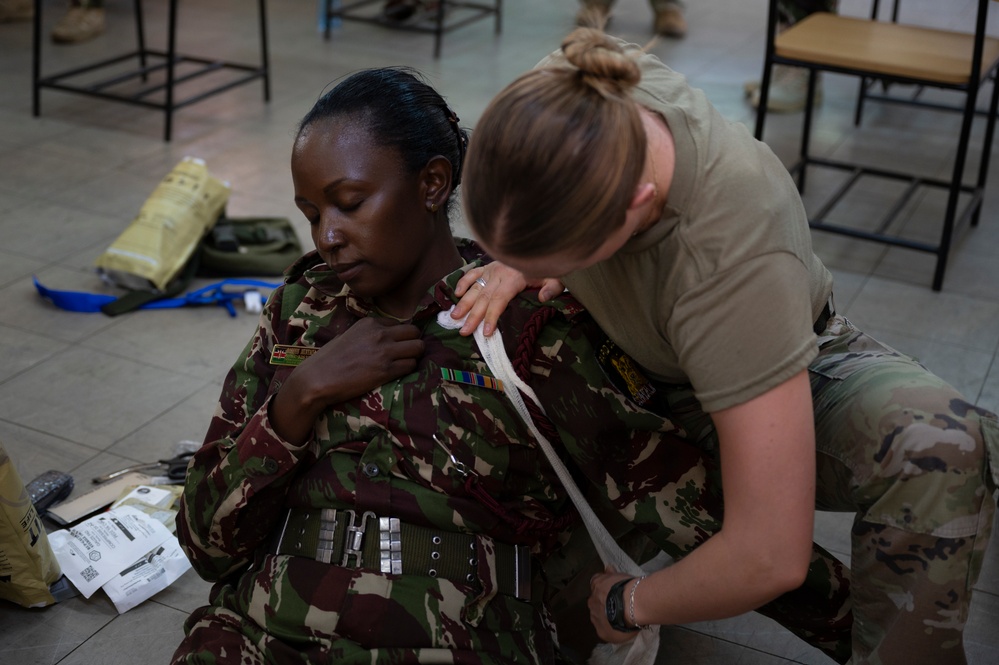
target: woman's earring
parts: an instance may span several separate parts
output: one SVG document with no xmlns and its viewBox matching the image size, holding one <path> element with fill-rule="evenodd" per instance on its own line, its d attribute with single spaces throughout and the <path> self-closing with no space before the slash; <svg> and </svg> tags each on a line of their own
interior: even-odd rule
<svg viewBox="0 0 999 665">
<path fill-rule="evenodd" d="M 439 206 L 437 203 L 433 203 L 428 205 L 428 210 L 433 213 L 437 212 L 439 208 Z"/>
</svg>

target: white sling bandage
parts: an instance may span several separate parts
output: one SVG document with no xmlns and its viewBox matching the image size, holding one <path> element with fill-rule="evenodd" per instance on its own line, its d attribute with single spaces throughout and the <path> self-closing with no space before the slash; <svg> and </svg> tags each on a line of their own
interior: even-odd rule
<svg viewBox="0 0 999 665">
<path fill-rule="evenodd" d="M 494 376 L 511 388 L 504 391 L 536 439 L 576 507 L 604 564 L 628 575 L 639 576 L 651 571 L 644 570 L 625 553 L 611 536 L 582 495 L 565 466 L 548 441 L 537 428 L 521 395 L 527 395 L 544 412 L 543 408 L 532 389 L 518 377 L 506 353 L 500 332 L 496 331 L 489 337 L 484 336 L 481 322 L 474 333 L 474 337 L 487 364 Z M 602 645 L 595 650 L 590 660 L 590 664 L 620 662 L 626 665 L 651 665 L 655 660 L 659 645 L 659 630 L 643 630 L 638 632 L 634 640 L 619 645 Z M 463 322 L 452 319 L 449 312 L 441 312 L 438 316 L 438 322 L 442 327 L 454 329 L 460 328 Z M 660 568 L 664 565 L 663 557 L 657 557 L 650 562 L 652 570 Z"/>
</svg>

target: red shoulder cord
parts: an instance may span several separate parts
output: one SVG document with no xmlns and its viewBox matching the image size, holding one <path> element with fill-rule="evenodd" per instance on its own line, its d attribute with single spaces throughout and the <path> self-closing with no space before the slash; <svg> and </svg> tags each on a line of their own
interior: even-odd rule
<svg viewBox="0 0 999 665">
<path fill-rule="evenodd" d="M 511 362 L 518 377 L 526 383 L 529 383 L 531 361 L 534 355 L 534 350 L 538 336 L 548 321 L 558 313 L 554 307 L 541 307 L 534 312 L 522 331 L 514 357 Z M 560 436 L 554 426 L 534 400 L 525 397 L 524 401 L 537 428 L 552 444 L 561 443 Z"/>
<path fill-rule="evenodd" d="M 574 508 L 556 518 L 529 518 L 509 510 L 499 502 L 475 481 L 475 476 L 471 475 L 466 480 L 465 489 L 477 498 L 503 520 L 514 527 L 517 534 L 532 533 L 551 535 L 578 520 L 578 515 Z M 554 307 L 541 307 L 534 312 L 523 329 L 519 339 L 515 355 L 511 362 L 518 377 L 527 382 L 530 375 L 530 367 L 537 339 L 547 322 L 558 313 Z M 524 401 L 533 420 L 539 431 L 555 446 L 562 442 L 556 428 L 533 400 L 525 397 Z M 516 389 L 513 385 L 507 389 Z"/>
</svg>

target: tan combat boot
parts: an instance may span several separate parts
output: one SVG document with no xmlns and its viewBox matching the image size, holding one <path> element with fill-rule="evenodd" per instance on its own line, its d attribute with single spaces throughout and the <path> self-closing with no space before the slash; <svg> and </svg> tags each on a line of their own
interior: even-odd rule
<svg viewBox="0 0 999 665">
<path fill-rule="evenodd" d="M 677 4 L 668 4 L 662 10 L 657 10 L 654 23 L 654 29 L 656 33 L 667 37 L 680 38 L 684 37 L 687 31 L 687 23 L 681 6 Z"/>
<path fill-rule="evenodd" d="M 105 29 L 105 8 L 79 6 L 70 8 L 53 29 L 51 35 L 53 41 L 57 43 L 69 44 L 83 42 L 94 38 L 103 33 Z"/>
</svg>

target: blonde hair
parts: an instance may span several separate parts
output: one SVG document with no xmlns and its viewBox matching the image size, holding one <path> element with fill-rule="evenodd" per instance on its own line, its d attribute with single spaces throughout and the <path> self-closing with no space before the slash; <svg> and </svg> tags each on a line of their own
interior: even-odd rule
<svg viewBox="0 0 999 665">
<path fill-rule="evenodd" d="M 463 200 L 469 225 L 483 243 L 497 253 L 523 257 L 543 256 L 569 249 L 585 256 L 597 249 L 611 232 L 621 226 L 643 169 L 647 140 L 638 107 L 629 94 L 641 77 L 639 65 L 612 39 L 597 29 L 578 28 L 563 41 L 562 48 L 567 64 L 536 69 L 522 75 L 491 101 L 475 128 L 466 160 Z"/>
</svg>

